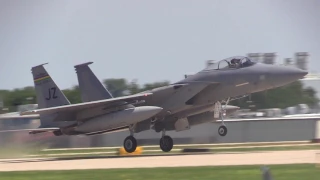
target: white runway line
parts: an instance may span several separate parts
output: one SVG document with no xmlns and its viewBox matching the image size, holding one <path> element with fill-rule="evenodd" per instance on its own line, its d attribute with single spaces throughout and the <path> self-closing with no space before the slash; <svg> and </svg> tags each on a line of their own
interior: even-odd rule
<svg viewBox="0 0 320 180">
<path fill-rule="evenodd" d="M 203 166 L 239 165 L 266 165 L 279 164 L 316 163 L 316 156 L 317 150 L 305 150 L 303 151 L 278 151 L 260 152 L 240 154 L 215 154 L 193 155 L 165 156 L 132 157 L 116 158 L 86 159 L 63 160 L 49 161 L 27 162 L 12 163 L 2 160 L 0 163 L 0 171 L 19 171 L 42 170 L 61 170 L 84 169 L 101 169 L 124 168 L 137 168 L 160 167 L 170 167 Z"/>
</svg>

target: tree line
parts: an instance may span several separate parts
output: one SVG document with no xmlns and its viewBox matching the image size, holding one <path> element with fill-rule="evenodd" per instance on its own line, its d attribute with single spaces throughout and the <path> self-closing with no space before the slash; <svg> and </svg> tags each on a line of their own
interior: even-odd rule
<svg viewBox="0 0 320 180">
<path fill-rule="evenodd" d="M 300 80 L 285 86 L 274 89 L 256 93 L 252 94 L 248 97 L 240 99 L 230 102 L 230 105 L 234 105 L 238 106 L 242 108 L 256 109 L 275 108 L 284 108 L 297 105 L 298 104 L 307 104 L 311 107 L 318 107 L 319 100 L 316 96 L 316 92 L 313 88 L 309 87 L 304 87 Z M 137 93 L 170 84 L 170 81 L 165 81 L 143 84 L 145 85 L 139 85 L 136 80 L 130 82 L 122 78 L 117 79 L 106 79 L 102 81 L 105 86 L 110 92 L 114 97 L 118 97 Z M 16 107 L 19 105 L 28 104 L 36 104 L 36 98 L 35 91 L 33 86 L 26 87 L 12 90 L 0 90 L 0 98 L 2 98 L 5 107 L 9 108 L 9 111 L 17 111 Z M 80 91 L 78 85 L 68 89 L 64 89 L 63 92 L 71 103 L 81 103 Z M 254 107 L 251 106 L 253 103 Z"/>
</svg>

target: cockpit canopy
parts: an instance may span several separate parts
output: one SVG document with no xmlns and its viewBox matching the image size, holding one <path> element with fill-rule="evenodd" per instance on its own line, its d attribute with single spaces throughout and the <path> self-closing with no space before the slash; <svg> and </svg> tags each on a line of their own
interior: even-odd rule
<svg viewBox="0 0 320 180">
<path fill-rule="evenodd" d="M 250 58 L 242 56 L 236 56 L 234 57 L 230 57 L 222 60 L 216 63 L 210 65 L 205 69 L 203 70 L 221 70 L 232 69 L 236 69 L 243 68 L 251 66 L 255 64 Z"/>
</svg>

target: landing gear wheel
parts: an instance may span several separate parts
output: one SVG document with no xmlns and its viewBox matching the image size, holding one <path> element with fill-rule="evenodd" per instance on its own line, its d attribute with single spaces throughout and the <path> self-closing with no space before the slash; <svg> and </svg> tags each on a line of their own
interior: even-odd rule
<svg viewBox="0 0 320 180">
<path fill-rule="evenodd" d="M 163 152 L 167 152 L 171 151 L 171 150 L 173 147 L 173 141 L 171 137 L 166 135 L 167 136 L 163 136 L 160 140 L 160 147 Z"/>
<path fill-rule="evenodd" d="M 218 132 L 220 136 L 226 136 L 227 132 L 227 130 L 226 126 L 223 125 L 219 127 Z"/>
<path fill-rule="evenodd" d="M 129 136 L 125 138 L 124 143 L 123 145 L 125 150 L 127 151 L 125 152 L 131 153 L 135 151 L 137 146 L 137 142 L 135 138 L 133 136 Z"/>
</svg>

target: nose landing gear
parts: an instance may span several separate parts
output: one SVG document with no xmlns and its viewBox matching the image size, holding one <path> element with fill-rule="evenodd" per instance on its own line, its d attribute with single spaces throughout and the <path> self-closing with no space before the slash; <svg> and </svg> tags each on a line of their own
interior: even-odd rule
<svg viewBox="0 0 320 180">
<path fill-rule="evenodd" d="M 227 127 L 223 125 L 221 125 L 218 130 L 219 135 L 222 136 L 226 136 L 227 132 Z"/>
<path fill-rule="evenodd" d="M 216 107 L 219 107 L 214 110 L 219 111 L 219 115 L 221 119 L 222 125 L 218 128 L 218 132 L 220 136 L 226 136 L 227 134 L 228 129 L 227 128 L 225 124 L 224 123 L 224 115 L 226 112 L 226 106 L 228 105 L 230 99 L 229 97 L 226 101 L 222 101 L 226 103 L 225 104 L 223 108 L 222 104 L 218 101 L 216 105 L 218 106 Z"/>
</svg>

